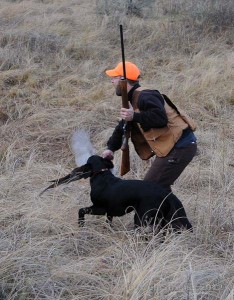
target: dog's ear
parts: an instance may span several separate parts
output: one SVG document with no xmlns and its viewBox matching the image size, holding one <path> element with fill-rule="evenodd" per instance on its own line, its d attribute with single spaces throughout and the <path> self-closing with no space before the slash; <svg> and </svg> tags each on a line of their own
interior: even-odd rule
<svg viewBox="0 0 234 300">
<path fill-rule="evenodd" d="M 113 162 L 109 159 L 107 158 L 102 159 L 104 160 L 104 165 L 105 163 L 106 168 L 110 169 L 114 168 Z"/>
</svg>

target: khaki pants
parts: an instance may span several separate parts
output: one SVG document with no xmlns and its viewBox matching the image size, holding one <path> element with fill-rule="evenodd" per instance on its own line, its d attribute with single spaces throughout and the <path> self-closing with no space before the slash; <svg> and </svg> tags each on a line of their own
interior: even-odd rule
<svg viewBox="0 0 234 300">
<path fill-rule="evenodd" d="M 150 181 L 155 182 L 171 192 L 171 186 L 180 175 L 186 167 L 191 161 L 195 155 L 197 150 L 197 144 L 193 143 L 185 147 L 179 148 L 175 148 L 165 157 L 156 157 L 147 173 L 144 178 L 145 181 Z"/>
</svg>

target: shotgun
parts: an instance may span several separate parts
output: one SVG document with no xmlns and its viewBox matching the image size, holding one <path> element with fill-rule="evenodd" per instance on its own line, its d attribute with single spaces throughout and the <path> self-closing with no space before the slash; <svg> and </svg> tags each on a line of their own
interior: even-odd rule
<svg viewBox="0 0 234 300">
<path fill-rule="evenodd" d="M 121 150 L 122 150 L 121 166 L 120 175 L 122 176 L 129 172 L 130 170 L 130 158 L 128 141 L 130 137 L 130 131 L 127 127 L 128 122 L 123 120 L 122 119 L 124 133 L 123 133 Z M 122 100 L 122 107 L 125 108 L 129 108 L 128 102 L 127 87 L 126 71 L 125 66 L 124 42 L 123 39 L 123 29 L 121 24 L 120 26 L 120 30 L 121 46 L 122 56 L 123 72 L 123 76 L 121 77 L 120 84 Z"/>
</svg>

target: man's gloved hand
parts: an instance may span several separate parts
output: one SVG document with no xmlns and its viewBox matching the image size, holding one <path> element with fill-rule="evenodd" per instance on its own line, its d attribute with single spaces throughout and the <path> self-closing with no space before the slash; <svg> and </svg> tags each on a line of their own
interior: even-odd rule
<svg viewBox="0 0 234 300">
<path fill-rule="evenodd" d="M 128 121 L 132 121 L 134 113 L 133 107 L 132 106 L 130 102 L 129 103 L 129 107 L 128 109 L 124 108 L 121 108 L 120 115 L 123 120 Z"/>
<path fill-rule="evenodd" d="M 114 156 L 114 155 L 113 151 L 112 151 L 108 149 L 106 150 L 102 153 L 102 157 L 105 158 L 112 160 L 113 160 Z"/>
</svg>

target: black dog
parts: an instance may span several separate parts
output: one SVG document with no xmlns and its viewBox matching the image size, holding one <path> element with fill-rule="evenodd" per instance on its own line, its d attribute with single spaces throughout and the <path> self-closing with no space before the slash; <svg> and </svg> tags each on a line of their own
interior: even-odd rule
<svg viewBox="0 0 234 300">
<path fill-rule="evenodd" d="M 108 159 L 93 155 L 88 159 L 86 164 L 73 170 L 68 176 L 53 181 L 54 183 L 46 189 L 52 188 L 63 183 L 68 183 L 78 179 L 90 177 L 91 192 L 90 194 L 93 205 L 89 207 L 81 208 L 78 214 L 78 223 L 83 226 L 86 214 L 97 215 L 106 215 L 110 223 L 113 217 L 118 216 L 122 216 L 134 210 L 135 210 L 134 222 L 135 227 L 158 224 L 163 228 L 169 225 L 175 230 L 187 229 L 192 230 L 192 226 L 188 220 L 183 206 L 180 200 L 173 194 L 169 194 L 165 190 L 155 183 L 138 180 L 123 180 L 114 176 L 110 171 L 113 167 L 113 163 Z"/>
</svg>

